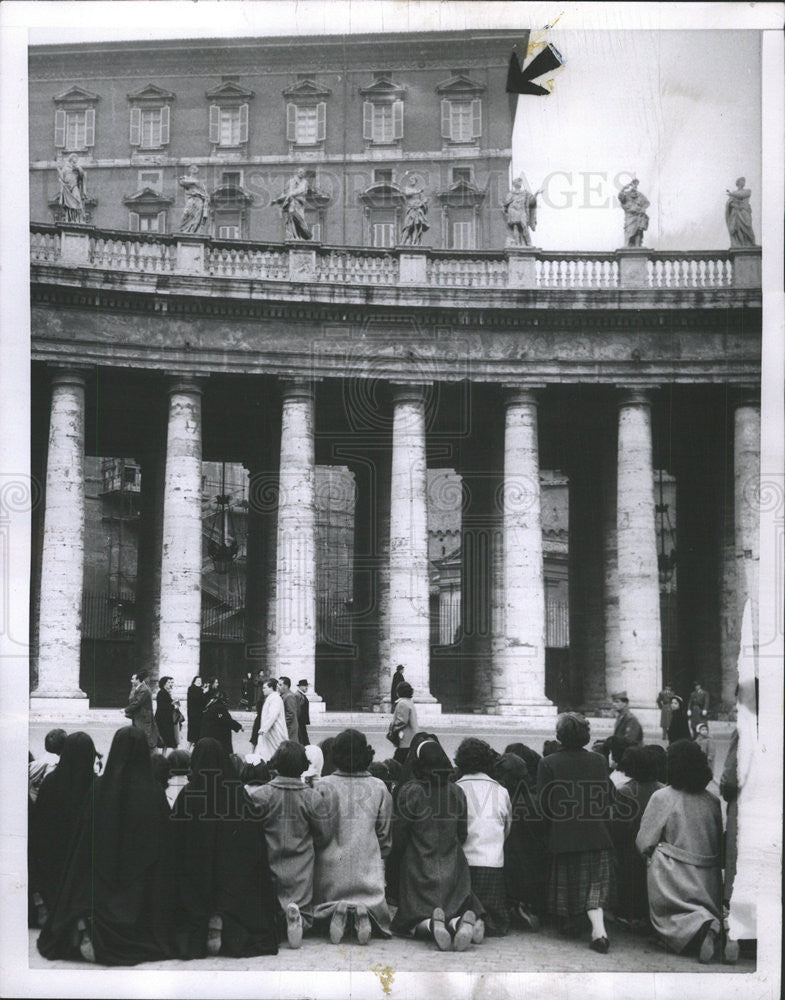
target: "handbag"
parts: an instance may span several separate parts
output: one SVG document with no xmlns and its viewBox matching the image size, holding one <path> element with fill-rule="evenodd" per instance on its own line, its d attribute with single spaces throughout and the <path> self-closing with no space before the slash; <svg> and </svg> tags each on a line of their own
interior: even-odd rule
<svg viewBox="0 0 785 1000">
<path fill-rule="evenodd" d="M 391 722 L 385 735 L 387 740 L 389 741 L 397 748 L 399 745 L 401 737 L 401 729 L 394 719 Z"/>
</svg>

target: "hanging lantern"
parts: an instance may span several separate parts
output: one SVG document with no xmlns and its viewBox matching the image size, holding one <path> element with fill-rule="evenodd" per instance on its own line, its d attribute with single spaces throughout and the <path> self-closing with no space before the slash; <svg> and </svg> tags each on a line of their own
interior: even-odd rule
<svg viewBox="0 0 785 1000">
<path fill-rule="evenodd" d="M 238 551 L 238 543 L 236 538 L 232 519 L 230 498 L 225 489 L 225 463 L 222 463 L 221 480 L 221 492 L 215 499 L 217 509 L 208 543 L 208 553 L 218 574 L 224 575 L 228 573 L 237 557 Z"/>
</svg>

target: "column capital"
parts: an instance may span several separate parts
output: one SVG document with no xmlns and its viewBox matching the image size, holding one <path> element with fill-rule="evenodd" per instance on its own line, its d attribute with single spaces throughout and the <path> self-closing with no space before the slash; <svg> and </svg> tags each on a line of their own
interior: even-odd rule
<svg viewBox="0 0 785 1000">
<path fill-rule="evenodd" d="M 283 378 L 279 380 L 279 387 L 282 400 L 290 400 L 313 401 L 315 393 L 315 384 L 313 379 L 309 379 L 296 377 L 290 378 Z"/>
<path fill-rule="evenodd" d="M 94 371 L 94 366 L 82 365 L 75 365 L 61 366 L 50 362 L 47 366 L 49 370 L 50 380 L 52 386 L 69 384 L 84 387 L 88 378 Z"/>
<path fill-rule="evenodd" d="M 545 387 L 545 383 L 536 383 L 524 385 L 505 383 L 503 384 L 504 394 L 504 403 L 505 407 L 509 407 L 517 405 L 538 405 Z"/>
<path fill-rule="evenodd" d="M 731 398 L 734 409 L 745 407 L 760 407 L 761 403 L 761 395 L 759 386 L 739 386 L 733 389 Z"/>
<path fill-rule="evenodd" d="M 391 383 L 391 387 L 393 395 L 393 403 L 421 403 L 425 402 L 426 396 L 432 385 L 431 381 L 421 383 Z"/>
<path fill-rule="evenodd" d="M 205 377 L 195 377 L 183 375 L 171 375 L 167 389 L 169 395 L 176 393 L 189 393 L 198 395 L 202 395 Z"/>
<path fill-rule="evenodd" d="M 651 406 L 652 402 L 652 393 L 659 387 L 655 385 L 629 386 L 617 386 L 617 404 L 619 407 L 626 406 Z"/>
</svg>

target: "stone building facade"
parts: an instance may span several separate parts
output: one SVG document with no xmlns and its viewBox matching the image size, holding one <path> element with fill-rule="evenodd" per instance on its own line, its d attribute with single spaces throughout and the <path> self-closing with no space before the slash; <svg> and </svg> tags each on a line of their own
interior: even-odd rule
<svg viewBox="0 0 785 1000">
<path fill-rule="evenodd" d="M 512 37 L 491 33 L 328 40 L 48 48 L 31 52 L 33 469 L 45 486 L 34 529 L 33 605 L 38 669 L 32 705 L 77 705 L 94 686 L 96 668 L 81 658 L 86 456 L 133 455 L 141 468 L 135 658 L 184 687 L 202 667 L 202 462 L 239 462 L 249 473 L 245 647 L 248 662 L 311 680 L 318 707 L 383 708 L 393 668 L 403 662 L 424 715 L 462 705 L 525 718 L 551 718 L 558 703 L 598 711 L 622 687 L 638 712 L 650 712 L 664 679 L 685 693 L 698 677 L 718 710 L 732 702 L 742 609 L 757 598 L 761 256 L 757 248 L 679 252 L 641 248 L 577 254 L 503 248 L 505 234 L 493 177 L 508 178 L 510 121 L 504 81 Z M 338 654 L 317 644 L 317 467 L 348 468 L 354 476 L 351 640 Z M 445 572 L 460 577 L 460 627 L 451 645 L 433 642 L 428 540 L 428 471 L 449 469 L 459 478 L 460 556 Z M 316 170 L 309 209 L 323 242 L 282 243 L 279 216 L 248 183 L 248 171 L 281 171 L 265 190 L 274 197 L 300 163 Z M 51 222 L 57 151 L 81 143 L 92 203 L 86 226 Z M 422 247 L 398 247 L 396 184 L 414 164 L 431 177 L 431 229 Z M 549 543 L 560 558 L 569 606 L 569 650 L 548 665 L 545 556 Z M 178 177 L 195 162 L 213 196 L 210 232 L 178 235 Z M 569 498 L 565 537 L 543 535 L 543 481 L 559 469 Z M 217 221 L 225 206 L 207 171 L 234 171 L 234 202 L 245 213 L 238 224 Z M 341 198 L 317 196 L 326 171 L 342 171 Z M 139 170 L 161 170 L 160 186 L 144 191 Z M 469 199 L 474 229 L 459 227 Z M 356 170 L 365 185 L 345 196 Z"/>
</svg>

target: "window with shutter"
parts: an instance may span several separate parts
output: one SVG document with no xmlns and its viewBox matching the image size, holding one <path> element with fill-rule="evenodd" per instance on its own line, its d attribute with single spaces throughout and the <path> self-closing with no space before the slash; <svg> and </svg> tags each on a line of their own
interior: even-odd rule
<svg viewBox="0 0 785 1000">
<path fill-rule="evenodd" d="M 248 137 L 249 105 L 246 103 L 239 106 L 239 143 L 247 143 Z"/>
<path fill-rule="evenodd" d="M 141 143 L 141 121 L 142 113 L 140 108 L 131 108 L 130 113 L 130 136 L 129 141 L 131 146 L 139 146 Z"/>
<path fill-rule="evenodd" d="M 443 138 L 450 139 L 452 138 L 451 129 L 451 102 L 447 99 L 441 99 L 441 135 Z"/>
<path fill-rule="evenodd" d="M 217 105 L 210 105 L 209 110 L 209 143 L 217 145 L 220 143 L 221 135 L 221 108 Z"/>
<path fill-rule="evenodd" d="M 363 103 L 363 139 L 374 141 L 374 104 L 368 100 Z"/>
<path fill-rule="evenodd" d="M 166 211 L 162 211 L 158 213 L 158 232 L 162 233 L 166 232 L 166 219 L 167 215 Z"/>
<path fill-rule="evenodd" d="M 170 109 L 168 105 L 161 108 L 161 134 L 160 141 L 162 146 L 168 145 L 170 136 Z"/>
<path fill-rule="evenodd" d="M 323 142 L 326 137 L 326 102 L 320 102 L 317 106 L 317 133 L 316 137 L 318 142 Z"/>
<path fill-rule="evenodd" d="M 481 99 L 476 99 L 472 101 L 472 138 L 479 138 L 482 133 L 482 103 Z"/>
<path fill-rule="evenodd" d="M 56 148 L 64 148 L 66 140 L 66 112 L 60 108 L 55 111 L 55 144 Z"/>
<path fill-rule="evenodd" d="M 93 147 L 95 143 L 95 109 L 91 108 L 84 111 L 85 119 L 85 134 L 84 145 L 89 148 Z"/>
<path fill-rule="evenodd" d="M 395 101 L 393 105 L 393 135 L 394 139 L 401 139 L 403 136 L 403 115 L 404 105 L 402 101 Z"/>
<path fill-rule="evenodd" d="M 287 132 L 287 141 L 293 143 L 297 141 L 297 105 L 291 102 L 287 104 L 287 122 L 286 126 Z"/>
<path fill-rule="evenodd" d="M 129 230 L 133 232 L 140 232 L 140 217 L 139 213 L 135 212 L 129 212 Z"/>
</svg>

